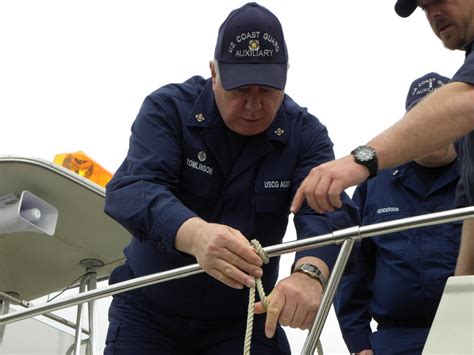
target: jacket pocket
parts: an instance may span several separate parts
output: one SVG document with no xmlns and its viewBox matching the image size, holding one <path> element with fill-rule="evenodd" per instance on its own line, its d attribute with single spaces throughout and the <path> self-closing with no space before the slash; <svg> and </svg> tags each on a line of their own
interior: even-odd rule
<svg viewBox="0 0 474 355">
<path fill-rule="evenodd" d="M 282 214 L 289 215 L 290 199 L 290 192 L 287 190 L 281 190 L 283 191 L 261 192 L 256 192 L 255 199 L 255 207 L 257 213 L 270 214 Z"/>
<path fill-rule="evenodd" d="M 122 324 L 122 322 L 118 321 L 113 321 L 109 323 L 109 325 L 106 337 L 106 344 L 112 343 L 116 341 L 118 334 L 120 328 Z"/>
</svg>

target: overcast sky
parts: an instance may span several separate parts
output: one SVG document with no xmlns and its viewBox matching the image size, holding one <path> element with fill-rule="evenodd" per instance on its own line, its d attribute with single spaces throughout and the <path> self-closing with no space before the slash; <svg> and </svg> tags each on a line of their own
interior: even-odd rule
<svg viewBox="0 0 474 355">
<path fill-rule="evenodd" d="M 55 154 L 82 150 L 112 172 L 116 170 L 127 152 L 130 127 L 145 96 L 157 88 L 170 82 L 181 82 L 193 75 L 209 76 L 208 62 L 213 56 L 218 28 L 229 12 L 245 2 L 230 0 L 213 1 L 91 0 L 74 1 L 60 0 L 0 0 L 0 155 L 11 154 L 36 157 L 52 161 Z M 283 26 L 290 58 L 290 67 L 286 92 L 300 105 L 306 107 L 327 126 L 338 157 L 345 155 L 358 145 L 365 143 L 374 135 L 403 116 L 406 93 L 412 80 L 431 71 L 436 71 L 445 76 L 452 76 L 464 59 L 464 53 L 447 51 L 432 33 L 423 13 L 418 9 L 409 19 L 398 18 L 393 10 L 394 0 L 287 1 L 283 0 L 259 1 L 278 16 Z M 330 318 L 321 338 L 327 355 L 346 352 L 335 321 Z M 298 354 L 306 333 L 292 330 L 290 336 L 294 352 Z M 293 229 L 289 228 L 287 239 L 294 239 Z"/>
</svg>

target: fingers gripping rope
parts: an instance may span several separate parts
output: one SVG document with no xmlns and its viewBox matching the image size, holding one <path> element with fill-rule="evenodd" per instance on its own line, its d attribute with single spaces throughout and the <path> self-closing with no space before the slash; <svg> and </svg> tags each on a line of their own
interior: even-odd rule
<svg viewBox="0 0 474 355">
<path fill-rule="evenodd" d="M 244 345 L 243 355 L 250 355 L 251 341 L 252 334 L 253 328 L 254 312 L 255 296 L 255 287 L 251 287 L 249 291 L 249 295 L 248 310 L 246 332 L 245 336 Z M 266 311 L 268 307 L 268 300 L 265 294 L 262 283 L 261 278 L 255 278 L 255 284 L 259 294 L 263 306 Z M 250 243 L 255 249 L 265 265 L 269 262 L 269 258 L 263 249 L 261 245 L 257 240 L 253 239 Z M 323 351 L 322 344 L 318 338 L 317 345 L 317 352 L 319 355 L 323 355 Z"/>
<path fill-rule="evenodd" d="M 250 355 L 251 339 L 253 327 L 254 312 L 255 296 L 255 287 L 251 287 L 249 291 L 249 297 L 248 310 L 246 331 L 244 343 L 244 348 L 243 355 Z M 266 310 L 268 306 L 268 301 L 264 291 L 262 282 L 260 278 L 255 278 L 255 284 L 257 289 L 264 308 Z M 254 239 L 250 243 L 255 249 L 262 260 L 266 265 L 269 261 L 269 258 L 258 241 Z"/>
</svg>

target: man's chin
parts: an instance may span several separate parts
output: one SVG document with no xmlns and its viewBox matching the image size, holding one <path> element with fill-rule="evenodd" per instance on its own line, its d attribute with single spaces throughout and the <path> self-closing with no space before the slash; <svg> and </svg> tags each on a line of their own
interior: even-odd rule
<svg viewBox="0 0 474 355">
<path fill-rule="evenodd" d="M 452 36 L 446 37 L 444 38 L 440 36 L 438 36 L 442 42 L 445 48 L 452 50 L 463 49 L 466 44 L 466 43 L 459 38 Z"/>
<path fill-rule="evenodd" d="M 454 41 L 450 39 L 441 39 L 442 42 L 445 48 L 452 50 L 462 49 L 463 48 L 463 44 L 459 44 L 459 42 Z"/>
</svg>

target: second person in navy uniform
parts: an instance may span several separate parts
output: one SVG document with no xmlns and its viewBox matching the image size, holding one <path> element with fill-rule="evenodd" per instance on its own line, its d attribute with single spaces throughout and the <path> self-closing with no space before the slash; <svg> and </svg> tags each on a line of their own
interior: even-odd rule
<svg viewBox="0 0 474 355">
<path fill-rule="evenodd" d="M 387 355 L 421 355 L 425 343 L 448 277 L 454 274 L 461 236 L 462 222 L 458 221 L 444 224 L 410 229 L 378 237 L 363 239 L 359 248 L 354 248 L 352 257 L 356 261 L 346 271 L 341 280 L 334 302 L 336 313 L 344 339 L 350 352 L 362 355 L 380 354 Z M 455 151 L 453 145 L 449 145 L 397 167 L 380 171 L 378 175 L 360 184 L 355 190 L 353 199 L 360 209 L 361 221 L 364 226 L 428 213 L 445 211 L 454 208 L 455 194 L 459 176 Z M 435 73 L 429 73 L 413 81 L 408 92 L 406 103 L 407 112 L 428 94 L 446 84 L 450 79 Z M 371 323 L 373 319 L 377 322 L 377 331 L 372 332 Z"/>
</svg>

